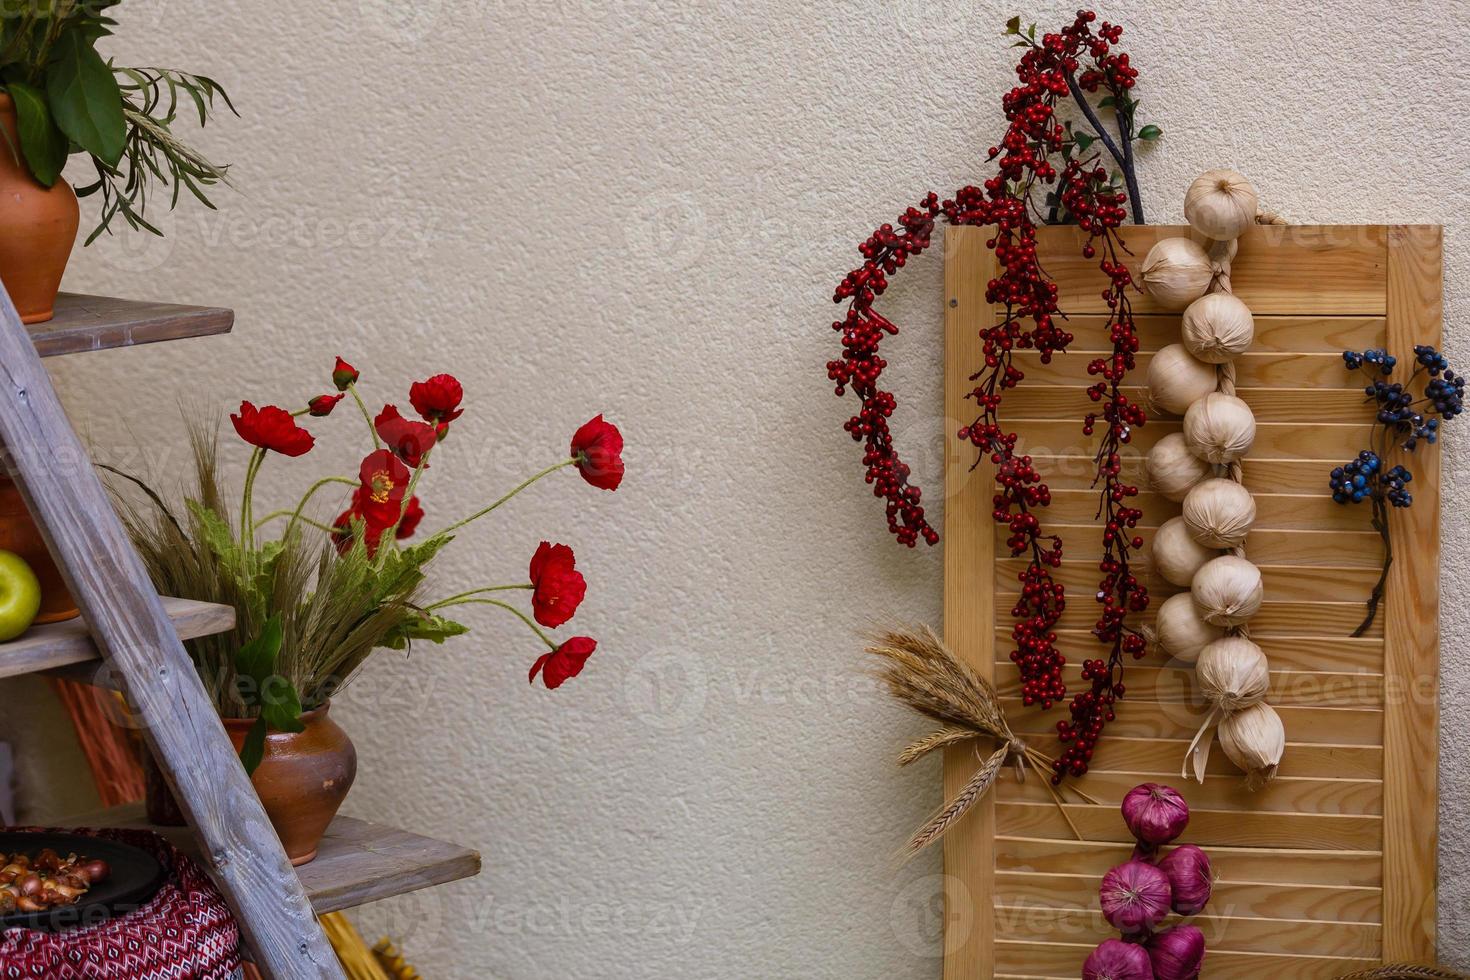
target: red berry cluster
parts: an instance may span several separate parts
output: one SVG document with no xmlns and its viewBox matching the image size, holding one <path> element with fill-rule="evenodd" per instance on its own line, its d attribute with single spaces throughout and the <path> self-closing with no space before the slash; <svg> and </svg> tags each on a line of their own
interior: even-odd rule
<svg viewBox="0 0 1470 980">
<path fill-rule="evenodd" d="M 858 247 L 865 262 L 847 274 L 835 291 L 834 302 L 850 301 L 845 318 L 831 325 L 842 334 L 842 359 L 828 362 L 828 376 L 840 397 L 849 385 L 861 399 L 861 409 L 843 425 L 855 441 L 865 442 L 866 481 L 873 486 L 874 496 L 886 499 L 888 527 L 901 543 L 912 547 L 920 535 L 932 546 L 939 536 L 924 516 L 920 488 L 909 484 L 910 469 L 894 451 L 888 420 L 897 405 L 892 393 L 879 387 L 878 380 L 887 363 L 878 352 L 883 336 L 898 333 L 898 327 L 873 309 L 873 301 L 887 289 L 888 277 L 904 266 L 909 257 L 919 255 L 929 246 L 939 206 L 937 195 L 929 193 L 917 208 L 911 207 L 898 218 L 901 230 L 885 223 Z"/>
<path fill-rule="evenodd" d="M 840 396 L 850 385 L 863 401 L 860 411 L 843 426 L 856 440 L 865 442 L 864 464 L 875 495 L 886 499 L 889 528 L 902 544 L 935 543 L 939 537 L 925 518 L 919 488 L 909 483 L 910 470 L 895 453 L 887 421 L 895 406 L 894 396 L 877 384 L 886 363 L 879 355 L 879 343 L 899 328 L 871 308 L 897 268 L 929 246 L 937 217 L 955 225 L 995 226 L 987 245 L 995 252 L 1001 271 L 987 284 L 986 301 L 1005 310 L 999 323 L 981 330 L 984 365 L 970 378 L 979 415 L 958 433 L 996 466 L 993 518 L 1008 528 L 1011 555 L 1030 559 L 1019 576 L 1021 591 L 1014 614 L 1012 659 L 1020 669 L 1023 702 L 1048 708 L 1066 696 L 1063 655 L 1057 650 L 1055 628 L 1065 604 L 1064 588 L 1050 573 L 1062 560 L 1062 540 L 1045 534 L 1035 511 L 1050 504 L 1050 492 L 1026 455 L 1015 455 L 1017 436 L 999 423 L 1002 393 L 1020 384 L 1025 375 L 1012 361 L 1016 350 L 1036 350 L 1044 364 L 1073 341 L 1057 304 L 1057 288 L 1037 261 L 1037 222 L 1031 193 L 1039 185 L 1056 185 L 1060 201 L 1090 237 L 1082 254 L 1094 258 L 1100 241 L 1108 257 L 1100 264 L 1112 284 L 1108 292 L 1126 313 L 1127 270 L 1116 259 L 1118 226 L 1124 219 L 1124 195 L 1111 189 L 1096 156 L 1084 160 L 1070 156 L 1068 129 L 1056 119 L 1057 102 L 1068 97 L 1079 69 L 1093 92 L 1101 85 L 1119 97 L 1136 76 L 1125 55 L 1110 53 L 1122 29 L 1106 23 L 1093 32 L 1094 13 L 1080 10 L 1072 24 L 1029 44 L 1016 69 L 1019 83 L 1001 101 L 1009 125 L 1003 139 L 988 152 L 998 171 L 980 187 L 967 186 L 941 205 L 933 193 L 899 219 L 900 230 L 884 224 L 859 247 L 864 263 L 846 275 L 833 298 L 849 304 L 845 318 L 832 325 L 843 337 L 843 359 L 828 362 L 828 375 Z M 1118 393 L 1114 382 L 1109 408 L 1120 419 L 1133 417 Z M 1119 507 L 1118 519 L 1127 524 L 1126 508 Z M 1058 774 L 1076 770 L 1070 759 Z M 1107 552 L 1117 560 L 1117 548 L 1109 543 Z M 1126 581 L 1127 547 L 1121 558 Z M 1105 454 L 1116 458 L 1116 444 Z"/>
<path fill-rule="evenodd" d="M 1082 776 L 1086 771 L 1105 725 L 1115 719 L 1115 703 L 1124 696 L 1124 654 L 1142 658 L 1147 648 L 1143 635 L 1128 625 L 1128 615 L 1145 612 L 1150 601 L 1147 589 L 1131 571 L 1132 558 L 1144 542 L 1134 532 L 1143 512 L 1128 502 L 1138 494 L 1138 487 L 1121 480 L 1121 447 L 1131 441 L 1133 429 L 1146 424 L 1145 410 L 1122 393 L 1122 382 L 1134 368 L 1139 341 L 1127 291 L 1132 284 L 1131 274 L 1117 254 L 1122 247 L 1114 230 L 1123 221 L 1122 195 L 1118 195 L 1086 220 L 1103 244 L 1105 256 L 1099 265 L 1111 282 L 1104 295 L 1111 313 L 1107 324 L 1113 353 L 1090 361 L 1087 372 L 1101 379 L 1088 388 L 1089 398 L 1102 404 L 1100 412 L 1085 416 L 1084 431 L 1091 435 L 1101 420 L 1104 430 L 1096 458 L 1096 484 L 1100 491 L 1100 512 L 1104 519 L 1102 574 L 1095 600 L 1103 607 L 1092 632 L 1107 649 L 1107 657 L 1083 660 L 1082 677 L 1092 686 L 1074 696 L 1070 704 L 1071 720 L 1058 722 L 1058 734 L 1065 747 L 1054 764 L 1053 783 L 1059 783 L 1065 775 Z"/>
</svg>

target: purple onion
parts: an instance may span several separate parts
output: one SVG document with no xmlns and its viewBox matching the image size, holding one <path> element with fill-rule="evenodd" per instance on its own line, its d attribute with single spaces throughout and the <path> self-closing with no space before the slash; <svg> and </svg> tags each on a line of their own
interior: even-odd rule
<svg viewBox="0 0 1470 980">
<path fill-rule="evenodd" d="M 1083 980 L 1155 980 L 1149 956 L 1143 947 L 1116 939 L 1108 939 L 1101 943 L 1088 957 L 1083 966 L 1082 975 Z"/>
<path fill-rule="evenodd" d="M 1189 819 L 1189 808 L 1183 797 L 1174 788 L 1154 783 L 1144 783 L 1131 790 L 1123 799 L 1121 809 L 1125 822 L 1136 839 L 1145 844 L 1157 846 L 1169 843 L 1184 831 Z"/>
<path fill-rule="evenodd" d="M 1212 893 L 1213 874 L 1209 858 L 1201 848 L 1191 843 L 1178 846 L 1159 861 L 1157 866 L 1168 878 L 1171 886 L 1173 911 L 1181 915 L 1189 916 L 1199 913 L 1209 901 Z"/>
<path fill-rule="evenodd" d="M 1098 894 L 1102 913 L 1108 922 L 1126 936 L 1149 931 L 1169 914 L 1172 899 L 1169 881 L 1166 875 L 1155 866 L 1139 861 L 1129 861 L 1110 870 L 1103 878 Z"/>
<path fill-rule="evenodd" d="M 1148 953 L 1156 980 L 1195 980 L 1200 974 L 1206 953 L 1206 946 L 1203 932 L 1191 925 L 1177 925 L 1154 936 L 1147 943 Z"/>
</svg>

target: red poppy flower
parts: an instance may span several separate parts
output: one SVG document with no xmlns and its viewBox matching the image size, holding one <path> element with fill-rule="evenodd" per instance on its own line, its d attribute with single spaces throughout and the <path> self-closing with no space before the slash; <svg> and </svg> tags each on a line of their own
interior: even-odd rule
<svg viewBox="0 0 1470 980">
<path fill-rule="evenodd" d="M 597 643 L 593 638 L 582 636 L 575 636 L 560 645 L 555 651 L 544 654 L 536 661 L 530 671 L 530 681 L 534 684 L 538 671 L 542 673 L 543 682 L 548 689 L 556 689 L 566 680 L 579 674 L 588 659 L 596 649 Z"/>
<path fill-rule="evenodd" d="M 360 466 L 360 485 L 353 491 L 350 507 L 337 516 L 332 525 L 334 536 L 339 553 L 346 553 L 352 545 L 352 525 L 354 520 L 361 520 L 364 525 L 363 537 L 369 556 L 373 556 L 387 531 L 397 522 L 396 538 L 402 540 L 411 537 L 425 514 L 416 495 L 402 503 L 412 473 L 387 449 L 376 451 L 365 457 Z"/>
<path fill-rule="evenodd" d="M 617 427 L 607 422 L 599 415 L 579 428 L 573 436 L 571 444 L 571 456 L 586 482 L 596 487 L 611 491 L 618 489 L 624 474 L 624 463 L 622 459 L 623 439 Z"/>
<path fill-rule="evenodd" d="M 367 525 L 367 540 L 374 544 L 385 530 L 398 521 L 411 473 L 393 453 L 385 448 L 368 454 L 359 466 L 360 486 L 354 494 L 354 510 L 361 514 Z"/>
<path fill-rule="evenodd" d="M 231 415 L 231 420 L 239 436 L 250 444 L 260 448 L 277 452 L 290 457 L 298 457 L 309 451 L 314 445 L 314 439 L 310 432 L 298 426 L 289 412 L 277 406 L 266 406 L 259 408 L 247 401 L 242 401 L 239 413 Z"/>
<path fill-rule="evenodd" d="M 534 616 L 537 622 L 549 628 L 557 628 L 573 617 L 586 592 L 585 578 L 575 569 L 575 554 L 569 546 L 542 541 L 530 562 L 530 575 L 534 590 L 532 601 Z"/>
<path fill-rule="evenodd" d="M 403 540 L 412 536 L 425 514 L 416 494 L 408 500 L 403 510 L 403 515 L 395 535 L 398 540 Z"/>
<path fill-rule="evenodd" d="M 425 419 L 431 422 L 449 423 L 461 416 L 462 412 L 459 408 L 463 395 L 461 383 L 450 374 L 439 374 L 421 382 L 412 383 L 410 390 L 410 400 L 415 410 Z"/>
<path fill-rule="evenodd" d="M 338 355 L 332 374 L 333 383 L 340 392 L 345 392 L 349 386 L 355 383 L 359 377 L 359 372 Z"/>
<path fill-rule="evenodd" d="M 333 395 L 321 395 L 311 398 L 308 403 L 309 414 L 315 417 L 325 417 L 330 415 L 336 406 L 346 395 L 340 393 Z"/>
<path fill-rule="evenodd" d="M 387 405 L 374 420 L 375 429 L 390 449 L 411 467 L 417 468 L 423 457 L 435 444 L 437 437 L 433 427 L 423 422 L 403 419 L 395 405 Z"/>
</svg>

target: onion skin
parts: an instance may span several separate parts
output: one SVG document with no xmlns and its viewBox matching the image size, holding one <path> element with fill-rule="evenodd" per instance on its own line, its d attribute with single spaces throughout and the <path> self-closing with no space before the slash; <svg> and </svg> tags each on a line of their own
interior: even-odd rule
<svg viewBox="0 0 1470 980">
<path fill-rule="evenodd" d="M 1102 913 L 1107 922 L 1126 936 L 1149 932 L 1169 914 L 1172 898 L 1168 877 L 1156 867 L 1143 861 L 1132 860 L 1110 870 L 1103 878 L 1099 891 L 1099 900 Z"/>
<path fill-rule="evenodd" d="M 1162 858 L 1157 865 L 1169 879 L 1172 893 L 1172 910 L 1180 915 L 1189 916 L 1197 914 L 1205 908 L 1211 898 L 1213 878 L 1212 866 L 1206 853 L 1196 845 L 1185 844 L 1176 848 Z"/>
<path fill-rule="evenodd" d="M 1082 975 L 1083 980 L 1154 980 L 1154 974 L 1149 955 L 1143 947 L 1116 939 L 1109 939 L 1101 943 L 1088 957 L 1083 966 Z"/>
<path fill-rule="evenodd" d="M 1206 946 L 1203 933 L 1196 927 L 1189 925 L 1178 925 L 1155 935 L 1148 941 L 1146 946 L 1156 980 L 1194 980 L 1199 977 L 1206 954 Z"/>
<path fill-rule="evenodd" d="M 1154 783 L 1144 783 L 1131 790 L 1122 801 L 1121 809 L 1124 820 L 1133 836 L 1141 842 L 1156 847 L 1173 841 L 1185 830 L 1189 819 L 1189 807 L 1180 793 L 1170 787 Z"/>
</svg>

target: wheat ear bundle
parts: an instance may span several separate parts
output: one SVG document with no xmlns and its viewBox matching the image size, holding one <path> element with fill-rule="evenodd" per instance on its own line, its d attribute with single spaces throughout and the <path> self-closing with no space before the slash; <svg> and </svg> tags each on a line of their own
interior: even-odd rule
<svg viewBox="0 0 1470 980">
<path fill-rule="evenodd" d="M 998 743 L 957 796 L 939 809 L 909 840 L 903 851 L 909 857 L 941 838 L 990 790 L 1008 759 L 1017 765 L 1018 778 L 1024 778 L 1027 763 L 1037 770 L 1077 839 L 1083 839 L 1050 781 L 1055 761 L 1018 738 L 1007 723 L 995 687 L 954 655 L 928 626 L 915 628 L 897 627 L 877 631 L 866 650 L 881 661 L 876 673 L 895 700 L 940 723 L 942 727 L 912 743 L 899 754 L 899 764 L 906 766 L 936 750 L 979 738 L 989 738 Z M 1074 792 L 1089 802 L 1097 802 L 1074 788 Z"/>
</svg>

